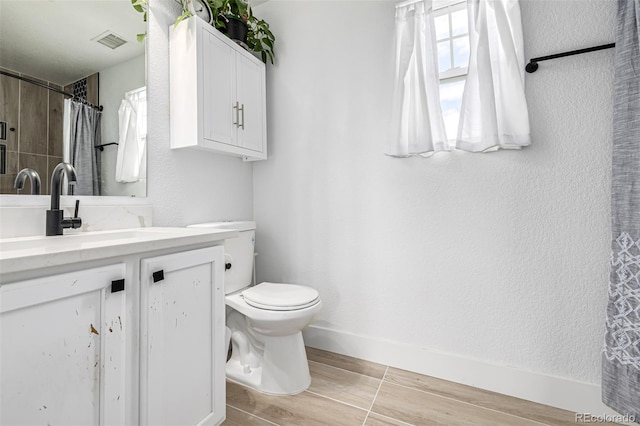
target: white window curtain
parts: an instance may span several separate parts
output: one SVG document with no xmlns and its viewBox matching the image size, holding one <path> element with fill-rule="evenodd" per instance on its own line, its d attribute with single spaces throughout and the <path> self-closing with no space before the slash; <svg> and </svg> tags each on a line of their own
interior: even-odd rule
<svg viewBox="0 0 640 426">
<path fill-rule="evenodd" d="M 456 146 L 459 149 L 472 152 L 486 152 L 502 148 L 517 149 L 530 144 L 529 118 L 524 89 L 524 58 L 521 16 L 518 0 L 467 0 L 469 17 L 470 57 L 468 72 L 462 104 Z"/>
<path fill-rule="evenodd" d="M 387 155 L 403 157 L 414 155 L 429 156 L 436 152 L 449 150 L 440 104 L 439 93 L 438 67 L 434 25 L 431 0 L 423 0 L 407 4 L 400 4 L 396 7 L 395 36 L 395 77 L 391 134 L 385 151 Z"/>
</svg>

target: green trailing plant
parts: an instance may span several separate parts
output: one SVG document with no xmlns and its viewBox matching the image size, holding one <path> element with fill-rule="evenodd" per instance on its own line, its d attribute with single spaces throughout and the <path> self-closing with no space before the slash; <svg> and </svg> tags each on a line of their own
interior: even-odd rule
<svg viewBox="0 0 640 426">
<path fill-rule="evenodd" d="M 173 0 L 182 7 L 182 12 L 176 19 L 174 26 L 178 25 L 181 21 L 188 18 L 192 16 L 190 4 L 191 4 L 191 0 Z M 131 0 L 132 5 L 135 10 L 143 14 L 143 21 L 147 23 L 148 13 L 148 0 Z M 146 32 L 141 34 L 137 34 L 137 38 L 138 42 L 142 43 L 146 37 Z"/>
<path fill-rule="evenodd" d="M 148 12 L 147 14 L 148 8 L 148 0 L 131 0 L 132 5 L 135 10 L 143 14 L 143 21 L 147 23 Z M 136 38 L 138 42 L 143 43 L 146 36 L 146 31 L 145 33 L 137 34 Z"/>
<path fill-rule="evenodd" d="M 251 8 L 245 0 L 207 0 L 212 10 L 214 27 L 220 30 L 224 30 L 229 19 L 236 19 L 240 20 L 246 24 L 248 29 L 247 38 L 247 48 L 261 55 L 262 61 L 266 63 L 268 58 L 273 65 L 274 61 L 274 49 L 275 37 L 271 31 L 267 22 L 254 16 Z"/>
<path fill-rule="evenodd" d="M 177 17 L 175 22 L 174 23 L 174 27 L 176 26 L 182 21 L 192 16 L 191 0 L 174 0 L 176 3 L 180 5 L 182 9 L 182 14 Z"/>
<path fill-rule="evenodd" d="M 273 65 L 274 61 L 274 52 L 275 36 L 271 31 L 267 22 L 254 16 L 251 8 L 245 0 L 206 0 L 211 8 L 213 16 L 213 24 L 216 29 L 224 30 L 229 19 L 236 19 L 240 20 L 246 24 L 248 29 L 247 36 L 247 48 L 250 50 L 260 54 L 262 61 L 266 63 L 268 58 Z M 182 12 L 176 19 L 174 26 L 178 25 L 182 21 L 192 16 L 191 7 L 191 0 L 173 0 L 181 6 Z M 135 10 L 143 14 L 144 23 L 147 21 L 148 9 L 148 0 L 131 0 L 133 6 Z M 147 33 L 137 35 L 138 42 L 143 42 Z"/>
<path fill-rule="evenodd" d="M 233 17 L 241 20 L 245 23 L 247 21 L 250 9 L 247 2 L 243 0 L 207 0 L 214 16 L 214 26 L 219 29 L 224 27 L 228 21 L 228 18 Z"/>
<path fill-rule="evenodd" d="M 248 27 L 247 45 L 250 49 L 261 54 L 262 61 L 266 63 L 268 57 L 271 63 L 274 64 L 274 49 L 275 37 L 271 31 L 267 22 L 263 20 L 256 18 L 249 8 Z"/>
</svg>

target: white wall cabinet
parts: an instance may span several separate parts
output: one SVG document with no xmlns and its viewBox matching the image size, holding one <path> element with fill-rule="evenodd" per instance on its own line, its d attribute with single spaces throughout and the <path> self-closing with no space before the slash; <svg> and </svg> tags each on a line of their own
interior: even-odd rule
<svg viewBox="0 0 640 426">
<path fill-rule="evenodd" d="M 92 425 L 105 424 L 125 424 L 125 402 L 128 398 L 124 378 L 127 373 L 125 366 L 125 354 L 132 350 L 125 345 L 126 305 L 126 293 L 117 287 L 125 277 L 125 264 L 114 265 L 24 281 L 0 287 L 1 387 L 0 425 L 65 424 Z"/>
<path fill-rule="evenodd" d="M 246 160 L 267 159 L 266 116 L 266 77 L 265 64 L 233 42 L 204 21 L 194 16 L 170 30 L 170 82 L 171 148 L 190 147 L 209 150 L 241 157 Z"/>
<path fill-rule="evenodd" d="M 141 319 L 141 425 L 216 425 L 224 419 L 225 399 L 218 396 L 225 394 L 224 347 L 225 313 L 223 279 L 223 266 L 215 261 L 222 259 L 224 254 L 220 246 L 205 249 L 156 257 L 142 260 L 141 267 L 142 314 Z"/>
<path fill-rule="evenodd" d="M 226 351 L 224 347 L 225 313 L 223 280 L 224 246 L 199 245 L 159 250 L 119 258 L 77 263 L 55 269 L 55 274 L 40 270 L 33 276 L 0 285 L 0 425 L 64 424 L 93 425 L 218 425 L 225 419 L 225 373 Z"/>
</svg>

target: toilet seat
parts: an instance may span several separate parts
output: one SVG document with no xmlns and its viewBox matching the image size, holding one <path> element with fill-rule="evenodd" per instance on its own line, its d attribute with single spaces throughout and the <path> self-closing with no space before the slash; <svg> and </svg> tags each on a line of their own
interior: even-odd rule
<svg viewBox="0 0 640 426">
<path fill-rule="evenodd" d="M 242 297 L 247 304 L 256 308 L 275 311 L 289 311 L 303 309 L 314 305 L 319 302 L 319 294 L 314 288 L 298 285 L 265 282 L 242 291 Z"/>
</svg>

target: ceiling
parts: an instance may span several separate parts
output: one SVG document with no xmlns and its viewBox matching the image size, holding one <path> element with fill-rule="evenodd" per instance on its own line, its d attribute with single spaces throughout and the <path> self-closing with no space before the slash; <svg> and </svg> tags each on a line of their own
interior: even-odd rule
<svg viewBox="0 0 640 426">
<path fill-rule="evenodd" d="M 0 0 L 0 66 L 9 70 L 16 71 L 44 80 L 64 85 L 140 55 L 144 53 L 144 45 L 136 41 L 136 34 L 146 32 L 146 24 L 141 13 L 134 10 L 129 0 Z M 114 50 L 91 40 L 109 30 L 128 42 Z"/>
</svg>

